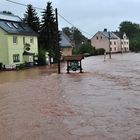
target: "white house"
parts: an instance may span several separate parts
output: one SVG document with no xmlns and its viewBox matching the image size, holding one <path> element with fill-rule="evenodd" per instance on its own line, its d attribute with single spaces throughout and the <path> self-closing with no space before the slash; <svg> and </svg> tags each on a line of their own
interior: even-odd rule
<svg viewBox="0 0 140 140">
<path fill-rule="evenodd" d="M 111 52 L 115 53 L 120 52 L 128 52 L 129 50 L 129 40 L 124 32 L 124 34 L 122 34 L 118 32 L 108 32 L 107 29 L 104 29 L 104 31 L 98 31 L 91 39 L 91 45 L 97 49 L 98 48 L 103 48 L 107 51 L 105 52 L 109 52 L 109 47 L 111 51 Z M 109 43 L 110 41 L 110 45 Z"/>
</svg>

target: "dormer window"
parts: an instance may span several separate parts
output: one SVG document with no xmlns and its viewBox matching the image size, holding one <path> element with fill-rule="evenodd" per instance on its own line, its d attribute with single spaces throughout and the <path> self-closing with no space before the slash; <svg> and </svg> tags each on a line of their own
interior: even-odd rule
<svg viewBox="0 0 140 140">
<path fill-rule="evenodd" d="M 18 29 L 18 25 L 14 23 L 13 22 L 13 26 L 17 29 Z"/>
<path fill-rule="evenodd" d="M 12 28 L 12 25 L 10 23 L 6 22 L 6 23 L 8 27 Z"/>
</svg>

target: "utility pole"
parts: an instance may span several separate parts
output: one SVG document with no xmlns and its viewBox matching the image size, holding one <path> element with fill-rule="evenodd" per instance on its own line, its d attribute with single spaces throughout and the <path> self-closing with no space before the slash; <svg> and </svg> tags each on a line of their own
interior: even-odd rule
<svg viewBox="0 0 140 140">
<path fill-rule="evenodd" d="M 57 60 L 58 70 L 58 74 L 60 74 L 61 73 L 60 68 L 60 50 L 59 39 L 59 35 L 58 22 L 58 18 L 57 7 L 55 10 L 56 22 L 57 36 Z"/>
<path fill-rule="evenodd" d="M 110 44 L 111 46 L 110 39 L 110 32 L 108 32 L 109 38 L 109 57 L 111 60 L 111 47 Z"/>
</svg>

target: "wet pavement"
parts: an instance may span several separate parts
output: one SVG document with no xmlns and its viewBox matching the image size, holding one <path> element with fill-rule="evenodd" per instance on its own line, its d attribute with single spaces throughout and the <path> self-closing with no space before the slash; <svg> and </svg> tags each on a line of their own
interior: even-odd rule
<svg viewBox="0 0 140 140">
<path fill-rule="evenodd" d="M 84 73 L 72 72 L 70 74 L 66 74 L 66 65 L 62 63 L 62 74 L 58 75 L 55 66 L 42 67 L 20 71 L 0 72 L 0 140 L 140 140 L 140 54 L 128 53 L 130 54 L 120 54 L 112 55 L 112 59 L 107 59 L 104 63 L 103 56 L 89 57 L 84 59 L 82 64 L 83 64 Z"/>
</svg>

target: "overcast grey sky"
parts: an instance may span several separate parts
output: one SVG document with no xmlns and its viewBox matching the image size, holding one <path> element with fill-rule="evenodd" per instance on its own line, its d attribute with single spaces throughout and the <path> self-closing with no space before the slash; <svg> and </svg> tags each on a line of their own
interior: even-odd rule
<svg viewBox="0 0 140 140">
<path fill-rule="evenodd" d="M 80 29 L 88 33 L 89 34 L 83 34 L 90 38 L 98 31 L 102 31 L 105 27 L 106 28 L 111 31 L 115 31 L 118 30 L 119 25 L 122 21 L 126 20 L 138 23 L 140 23 L 140 0 L 49 0 L 52 1 L 53 7 L 54 8 L 58 8 L 58 12 L 67 19 L 67 20 Z M 0 10 L 3 11 L 5 10 L 13 12 L 16 15 L 23 17 L 26 7 L 10 3 L 5 0 L 0 0 Z M 19 2 L 25 4 L 31 4 L 36 7 L 45 8 L 46 6 L 47 0 L 14 0 L 12 1 Z M 71 27 L 71 25 L 66 22 L 60 17 L 59 18 L 59 28 L 66 27 L 66 26 Z M 38 14 L 41 15 L 41 10 L 37 10 Z"/>
</svg>

